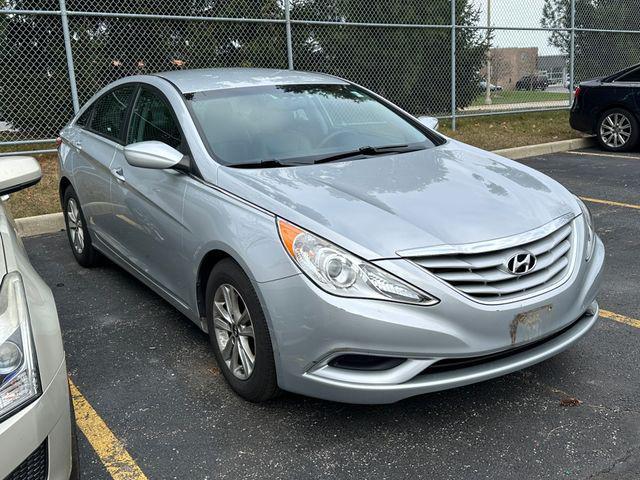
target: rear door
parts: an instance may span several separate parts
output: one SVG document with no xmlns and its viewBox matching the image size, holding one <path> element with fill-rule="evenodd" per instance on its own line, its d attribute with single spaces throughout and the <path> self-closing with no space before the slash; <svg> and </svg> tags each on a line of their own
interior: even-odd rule
<svg viewBox="0 0 640 480">
<path fill-rule="evenodd" d="M 92 233 L 101 241 L 109 243 L 109 238 L 114 234 L 110 227 L 113 210 L 111 206 L 110 189 L 112 176 L 111 166 L 117 148 L 122 146 L 126 116 L 135 88 L 131 83 L 110 90 L 97 99 L 86 113 L 81 116 L 76 124 L 77 130 L 71 143 L 76 155 L 73 182 L 87 222 Z"/>
<path fill-rule="evenodd" d="M 183 205 L 188 176 L 179 168 L 163 169 L 150 169 L 131 166 L 127 162 L 122 149 L 117 150 L 112 166 L 120 174 L 112 186 L 112 197 L 119 250 L 133 266 L 182 303 L 186 305 L 189 264 L 183 254 L 182 241 L 184 228 L 183 219 Z M 171 106 L 160 91 L 150 86 L 141 86 L 132 107 L 126 144 L 146 141 L 160 141 L 180 151 L 189 159 L 189 151 Z"/>
</svg>

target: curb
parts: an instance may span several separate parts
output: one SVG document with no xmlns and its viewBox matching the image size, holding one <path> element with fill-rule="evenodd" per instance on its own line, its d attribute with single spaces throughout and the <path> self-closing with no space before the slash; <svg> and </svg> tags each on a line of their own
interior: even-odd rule
<svg viewBox="0 0 640 480">
<path fill-rule="evenodd" d="M 596 140 L 594 136 L 586 137 L 547 143 L 492 151 L 497 154 L 513 160 L 553 153 L 562 152 L 577 149 L 587 148 L 596 145 Z"/>
<path fill-rule="evenodd" d="M 58 213 L 54 213 L 29 217 L 19 218 L 15 220 L 16 230 L 19 236 L 24 237 L 58 232 L 66 229 L 62 212 Z"/>
<path fill-rule="evenodd" d="M 511 159 L 517 159 L 590 147 L 596 144 L 595 136 L 580 138 L 541 144 L 498 150 L 492 152 Z M 65 225 L 63 216 L 60 212 L 50 214 L 21 218 L 15 220 L 17 233 L 22 237 L 53 233 L 65 230 Z"/>
</svg>

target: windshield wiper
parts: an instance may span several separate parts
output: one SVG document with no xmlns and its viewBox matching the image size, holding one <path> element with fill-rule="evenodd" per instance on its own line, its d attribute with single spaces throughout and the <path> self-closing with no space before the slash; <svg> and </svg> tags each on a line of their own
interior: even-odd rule
<svg viewBox="0 0 640 480">
<path fill-rule="evenodd" d="M 243 163 L 239 163 L 228 165 L 235 168 L 248 168 L 246 169 L 255 168 L 264 168 L 285 167 L 297 165 L 303 165 L 299 163 L 285 162 L 275 159 L 264 159 L 262 160 Z"/>
<path fill-rule="evenodd" d="M 363 146 L 353 150 L 339 153 L 320 158 L 313 161 L 314 164 L 325 163 L 360 156 L 369 156 L 382 155 L 396 153 L 403 153 L 425 149 L 424 145 L 413 145 L 401 144 L 399 145 L 395 145 L 379 146 L 375 147 L 371 146 Z"/>
</svg>

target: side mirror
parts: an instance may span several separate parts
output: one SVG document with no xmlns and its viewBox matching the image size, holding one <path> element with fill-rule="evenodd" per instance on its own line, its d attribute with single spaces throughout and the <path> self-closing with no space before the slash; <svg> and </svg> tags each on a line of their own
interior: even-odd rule
<svg viewBox="0 0 640 480">
<path fill-rule="evenodd" d="M 34 185 L 38 183 L 42 176 L 40 165 L 33 157 L 23 156 L 9 156 L 0 159 L 0 195 L 6 195 Z"/>
<path fill-rule="evenodd" d="M 143 168 L 158 169 L 167 169 L 175 166 L 183 159 L 183 154 L 172 147 L 160 141 L 145 141 L 131 144 L 124 147 L 124 155 L 127 161 L 130 165 Z"/>
<path fill-rule="evenodd" d="M 439 121 L 437 118 L 428 116 L 419 116 L 421 117 L 417 117 L 418 121 L 424 125 L 432 130 L 438 130 L 439 125 Z"/>
</svg>

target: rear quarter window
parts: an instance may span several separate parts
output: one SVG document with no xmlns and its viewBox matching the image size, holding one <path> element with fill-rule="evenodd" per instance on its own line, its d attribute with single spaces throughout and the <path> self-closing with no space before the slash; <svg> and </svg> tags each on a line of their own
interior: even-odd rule
<svg viewBox="0 0 640 480">
<path fill-rule="evenodd" d="M 134 85 L 126 85 L 107 92 L 94 103 L 93 108 L 93 115 L 91 119 L 91 130 L 108 138 L 120 141 L 125 123 L 125 118 L 135 87 Z"/>
<path fill-rule="evenodd" d="M 82 127 L 87 127 L 91 118 L 91 114 L 93 113 L 93 106 L 90 106 L 77 120 L 75 124 Z"/>
</svg>

